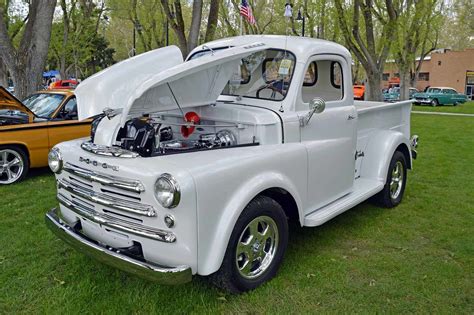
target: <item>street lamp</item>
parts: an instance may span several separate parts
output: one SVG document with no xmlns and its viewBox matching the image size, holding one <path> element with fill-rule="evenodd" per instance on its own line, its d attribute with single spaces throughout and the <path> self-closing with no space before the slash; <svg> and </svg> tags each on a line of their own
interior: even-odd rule
<svg viewBox="0 0 474 315">
<path fill-rule="evenodd" d="M 170 45 L 169 44 L 169 19 L 167 16 L 166 23 L 166 46 Z M 173 19 L 175 18 L 175 14 L 172 10 L 171 12 L 171 18 Z"/>
<path fill-rule="evenodd" d="M 305 35 L 305 18 L 304 14 L 301 13 L 301 8 L 299 8 L 298 11 L 298 15 L 296 19 L 298 21 L 302 21 L 302 37 L 306 36 Z"/>
<path fill-rule="evenodd" d="M 133 43 L 132 56 L 135 56 L 136 54 L 136 31 L 141 31 L 142 29 L 142 28 L 141 24 L 137 21 L 138 22 L 134 22 L 133 33 Z"/>
</svg>

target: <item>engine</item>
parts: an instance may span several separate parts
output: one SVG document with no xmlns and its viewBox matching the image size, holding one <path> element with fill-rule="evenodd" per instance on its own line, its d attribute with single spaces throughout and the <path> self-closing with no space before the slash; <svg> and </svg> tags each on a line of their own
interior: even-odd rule
<svg viewBox="0 0 474 315">
<path fill-rule="evenodd" d="M 144 117 L 131 119 L 120 130 L 117 137 L 117 143 L 123 149 L 135 152 L 145 157 L 150 156 L 167 154 L 180 153 L 191 151 L 206 150 L 226 147 L 230 147 L 238 145 L 237 137 L 235 132 L 231 130 L 237 128 L 237 125 L 219 125 L 214 122 L 207 121 L 202 122 L 197 114 L 193 112 L 188 112 L 185 117 L 181 117 L 181 122 L 170 119 L 166 120 L 161 117 Z"/>
<path fill-rule="evenodd" d="M 29 122 L 28 115 L 20 111 L 16 110 L 0 110 L 0 126 L 12 125 L 21 124 L 25 124 Z"/>
</svg>

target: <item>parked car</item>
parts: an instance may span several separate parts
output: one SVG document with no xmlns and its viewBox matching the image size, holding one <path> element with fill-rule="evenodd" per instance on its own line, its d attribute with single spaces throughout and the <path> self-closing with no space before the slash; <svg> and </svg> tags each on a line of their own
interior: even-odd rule
<svg viewBox="0 0 474 315">
<path fill-rule="evenodd" d="M 48 88 L 49 89 L 54 89 L 56 90 L 65 89 L 69 90 L 74 89 L 78 86 L 79 82 L 76 80 L 59 80 L 52 82 Z"/>
<path fill-rule="evenodd" d="M 76 99 L 73 93 L 65 90 L 57 91 L 51 90 L 38 92 L 31 95 L 22 102 L 0 85 L 0 184 L 11 184 L 19 181 L 24 178 L 30 168 L 43 167 L 48 165 L 48 151 L 56 144 L 60 142 L 89 135 L 91 120 L 78 122 L 77 117 L 77 108 Z"/>
<path fill-rule="evenodd" d="M 363 85 L 354 85 L 353 88 L 354 99 L 359 100 L 364 100 L 365 92 L 365 86 Z"/>
<path fill-rule="evenodd" d="M 400 87 L 395 87 L 393 88 L 392 88 L 383 93 L 383 98 L 385 102 L 392 102 L 399 101 L 400 99 Z M 415 94 L 419 92 L 416 88 L 409 88 L 409 99 L 413 99 Z"/>
<path fill-rule="evenodd" d="M 10 86 L 6 88 L 7 91 L 13 95 L 14 95 L 15 90 L 14 87 L 15 86 Z"/>
<path fill-rule="evenodd" d="M 430 87 L 424 92 L 420 93 L 416 93 L 414 96 L 415 101 L 414 102 L 415 105 L 427 104 L 432 106 L 443 105 L 451 104 L 455 106 L 464 103 L 468 101 L 468 97 L 464 94 L 458 93 L 455 89 L 447 87 Z"/>
<path fill-rule="evenodd" d="M 59 207 L 46 213 L 46 225 L 60 238 L 77 249 L 113 266 L 154 281 L 172 284 L 190 281 L 193 274 L 208 276 L 218 286 L 235 293 L 253 289 L 275 276 L 288 244 L 288 218 L 306 227 L 318 226 L 371 197 L 384 207 L 395 207 L 402 201 L 409 169 L 415 156 L 416 137 L 410 140 L 411 100 L 390 104 L 360 101 L 356 108 L 353 102 L 350 52 L 338 44 L 310 38 L 260 35 L 223 39 L 202 45 L 193 50 L 184 63 L 178 48 L 174 46 L 158 49 L 117 64 L 82 82 L 76 91 L 80 119 L 97 116 L 91 129 L 91 138 L 64 142 L 55 146 L 49 154 L 49 164 L 57 179 Z M 140 79 L 123 80 L 124 75 Z M 66 261 L 62 266 L 67 270 L 70 266 Z"/>
</svg>

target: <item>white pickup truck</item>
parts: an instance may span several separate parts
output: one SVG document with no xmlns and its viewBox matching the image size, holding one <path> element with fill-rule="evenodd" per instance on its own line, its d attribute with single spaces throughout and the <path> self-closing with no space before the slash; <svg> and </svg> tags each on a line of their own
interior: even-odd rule
<svg viewBox="0 0 474 315">
<path fill-rule="evenodd" d="M 353 102 L 351 73 L 351 56 L 347 49 L 335 43 L 314 39 L 279 36 L 243 36 L 211 42 L 198 47 L 183 62 L 179 48 L 172 46 L 149 52 L 121 62 L 83 81 L 76 91 L 80 119 L 95 117 L 90 137 L 58 144 L 49 154 L 49 164 L 57 179 L 59 207 L 46 213 L 46 223 L 55 234 L 75 248 L 108 264 L 151 280 L 172 284 L 190 281 L 193 275 L 209 276 L 215 284 L 232 292 L 240 292 L 252 289 L 275 276 L 288 244 L 288 220 L 296 220 L 302 226 L 318 226 L 371 197 L 384 207 L 394 207 L 401 202 L 416 146 L 416 138 L 410 139 L 410 101 L 389 104 L 380 102 Z"/>
</svg>

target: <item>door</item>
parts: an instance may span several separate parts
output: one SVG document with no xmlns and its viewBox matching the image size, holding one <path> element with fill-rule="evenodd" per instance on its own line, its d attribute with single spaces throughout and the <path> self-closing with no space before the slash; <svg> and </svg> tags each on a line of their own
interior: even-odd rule
<svg viewBox="0 0 474 315">
<path fill-rule="evenodd" d="M 78 121 L 76 98 L 73 96 L 66 100 L 54 118 L 48 122 L 48 127 L 49 149 L 58 143 L 87 136 L 90 134 L 90 120 Z"/>
<path fill-rule="evenodd" d="M 474 100 L 474 84 L 472 85 L 467 85 L 466 88 L 466 92 L 468 102 L 470 100 Z"/>
<path fill-rule="evenodd" d="M 349 73 L 343 73 L 341 69 L 351 69 L 345 59 L 337 56 L 325 56 L 320 55 L 313 57 L 306 66 L 304 82 L 296 108 L 299 116 L 303 116 L 309 111 L 309 102 L 316 97 L 324 99 L 326 103 L 325 111 L 319 114 L 314 114 L 308 124 L 301 127 L 301 142 L 306 146 L 308 157 L 308 212 L 314 211 L 351 192 L 354 184 L 356 139 L 357 113 L 353 104 L 350 77 Z"/>
</svg>

